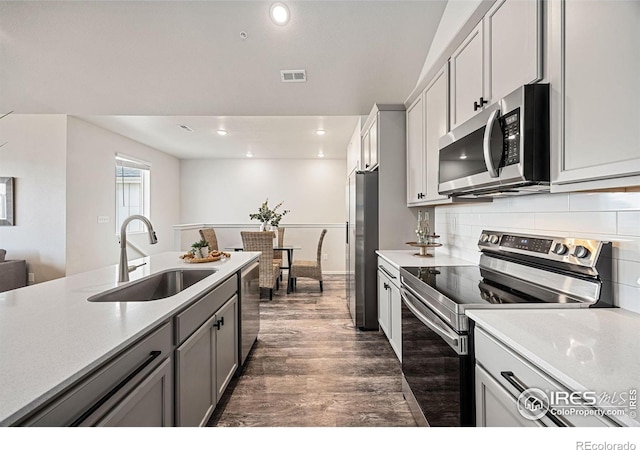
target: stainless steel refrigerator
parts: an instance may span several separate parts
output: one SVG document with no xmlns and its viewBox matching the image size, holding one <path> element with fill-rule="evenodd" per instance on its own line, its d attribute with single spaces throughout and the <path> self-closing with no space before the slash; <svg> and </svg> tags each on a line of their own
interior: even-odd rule
<svg viewBox="0 0 640 450">
<path fill-rule="evenodd" d="M 378 248 L 378 172 L 365 172 L 353 171 L 349 177 L 347 187 L 347 200 L 348 220 L 346 224 L 346 231 L 347 302 L 354 325 L 362 330 L 378 330 L 377 291 L 377 256 L 375 252 Z"/>
</svg>

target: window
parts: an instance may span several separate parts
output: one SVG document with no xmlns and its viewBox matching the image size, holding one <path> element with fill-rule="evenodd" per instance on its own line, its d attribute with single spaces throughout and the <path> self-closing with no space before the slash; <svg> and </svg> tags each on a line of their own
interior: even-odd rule
<svg viewBox="0 0 640 450">
<path fill-rule="evenodd" d="M 132 215 L 143 215 L 149 219 L 150 207 L 150 164 L 121 154 L 116 154 L 116 222 L 116 234 L 120 233 L 121 225 L 126 218 Z M 128 233 L 144 232 L 144 224 L 140 221 L 133 221 L 128 225 L 127 229 Z"/>
</svg>

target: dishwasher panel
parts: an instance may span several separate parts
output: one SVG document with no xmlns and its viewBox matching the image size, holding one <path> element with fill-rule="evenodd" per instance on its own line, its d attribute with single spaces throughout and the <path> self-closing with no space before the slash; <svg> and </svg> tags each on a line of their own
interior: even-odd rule
<svg viewBox="0 0 640 450">
<path fill-rule="evenodd" d="M 240 291 L 239 312 L 240 319 L 239 328 L 239 356 L 240 366 L 243 367 L 246 359 L 257 338 L 260 328 L 260 298 L 259 275 L 259 263 L 255 262 L 242 270 L 240 280 Z"/>
</svg>

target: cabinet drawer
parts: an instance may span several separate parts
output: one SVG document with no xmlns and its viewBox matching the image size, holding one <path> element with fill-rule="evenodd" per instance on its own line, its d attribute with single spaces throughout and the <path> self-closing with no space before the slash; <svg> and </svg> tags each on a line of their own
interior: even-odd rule
<svg viewBox="0 0 640 450">
<path fill-rule="evenodd" d="M 171 323 L 166 323 L 132 346 L 123 353 L 71 388 L 34 416 L 19 424 L 23 426 L 58 426 L 83 425 L 99 419 L 101 414 L 105 413 L 127 395 L 136 384 L 156 367 L 159 362 L 170 356 L 172 345 Z"/>
<path fill-rule="evenodd" d="M 400 282 L 399 269 L 395 267 L 390 263 L 379 256 L 378 261 L 378 269 L 384 273 L 388 277 L 391 282 L 399 288 L 400 286 Z"/>
<path fill-rule="evenodd" d="M 238 286 L 237 275 L 233 275 L 213 290 L 197 301 L 184 311 L 175 317 L 176 339 L 176 344 L 180 344 L 216 312 L 229 298 L 236 294 Z"/>
<path fill-rule="evenodd" d="M 526 389 L 531 388 L 537 388 L 548 394 L 552 392 L 563 392 L 570 393 L 570 391 L 544 373 L 513 351 L 496 340 L 480 328 L 475 328 L 475 351 L 476 363 L 484 369 L 496 380 L 516 399 L 520 396 L 520 391 L 510 384 L 503 374 L 508 372 L 512 374 L 512 377 Z M 593 415 L 572 415 L 560 417 L 568 426 L 619 426 L 606 417 L 599 418 Z M 566 407 L 576 406 L 570 404 Z M 548 419 L 544 418 L 545 424 Z"/>
</svg>

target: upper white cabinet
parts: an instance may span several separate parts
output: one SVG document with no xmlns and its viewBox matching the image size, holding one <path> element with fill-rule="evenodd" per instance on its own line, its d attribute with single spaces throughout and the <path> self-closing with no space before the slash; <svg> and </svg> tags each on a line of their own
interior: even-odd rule
<svg viewBox="0 0 640 450">
<path fill-rule="evenodd" d="M 378 154 L 379 150 L 378 141 L 378 125 L 377 112 L 372 120 L 368 121 L 363 131 L 362 144 L 362 149 L 363 159 L 362 170 L 372 170 L 376 168 L 378 164 Z"/>
<path fill-rule="evenodd" d="M 438 72 L 425 89 L 422 94 L 407 111 L 407 206 L 415 206 L 434 205 L 453 201 L 446 196 L 438 194 L 438 161 L 439 151 L 438 142 L 440 138 L 448 132 L 448 72 L 446 66 Z"/>
<path fill-rule="evenodd" d="M 452 129 L 465 121 L 487 106 L 508 94 L 520 86 L 542 79 L 542 1 L 498 0 L 490 10 L 450 57 L 450 69 L 451 75 L 450 120 Z"/>
<path fill-rule="evenodd" d="M 484 66 L 483 47 L 483 24 L 481 21 L 452 55 L 450 59 L 451 85 L 451 96 L 450 100 L 451 108 L 451 128 L 454 128 L 471 117 L 483 106 L 478 104 L 483 101 L 483 70 Z"/>
<path fill-rule="evenodd" d="M 522 85 L 542 79 L 542 2 L 531 0 L 498 0 L 494 6 L 483 18 L 485 39 L 485 71 L 484 75 L 485 87 L 483 94 L 484 99 L 491 103 L 502 98 Z"/>
<path fill-rule="evenodd" d="M 551 36 L 550 80 L 552 88 L 552 146 L 555 156 L 552 168 L 552 192 L 640 186 L 640 91 L 637 86 L 640 75 L 640 4 L 634 1 L 608 2 L 590 2 L 558 1 L 551 4 L 549 13 Z"/>
<path fill-rule="evenodd" d="M 410 206 L 421 204 L 425 189 L 425 156 L 423 136 L 423 99 L 421 94 L 407 110 L 407 205 Z"/>
<path fill-rule="evenodd" d="M 354 170 L 362 170 L 362 145 L 361 134 L 362 126 L 365 118 L 360 117 L 357 122 L 347 148 L 347 176 Z"/>
<path fill-rule="evenodd" d="M 439 139 L 448 132 L 448 74 L 447 67 L 444 67 L 435 77 L 426 89 L 424 93 L 424 143 L 426 163 L 425 172 L 425 195 L 424 199 L 426 204 L 433 204 L 448 200 L 448 197 L 438 194 L 439 174 Z"/>
</svg>

